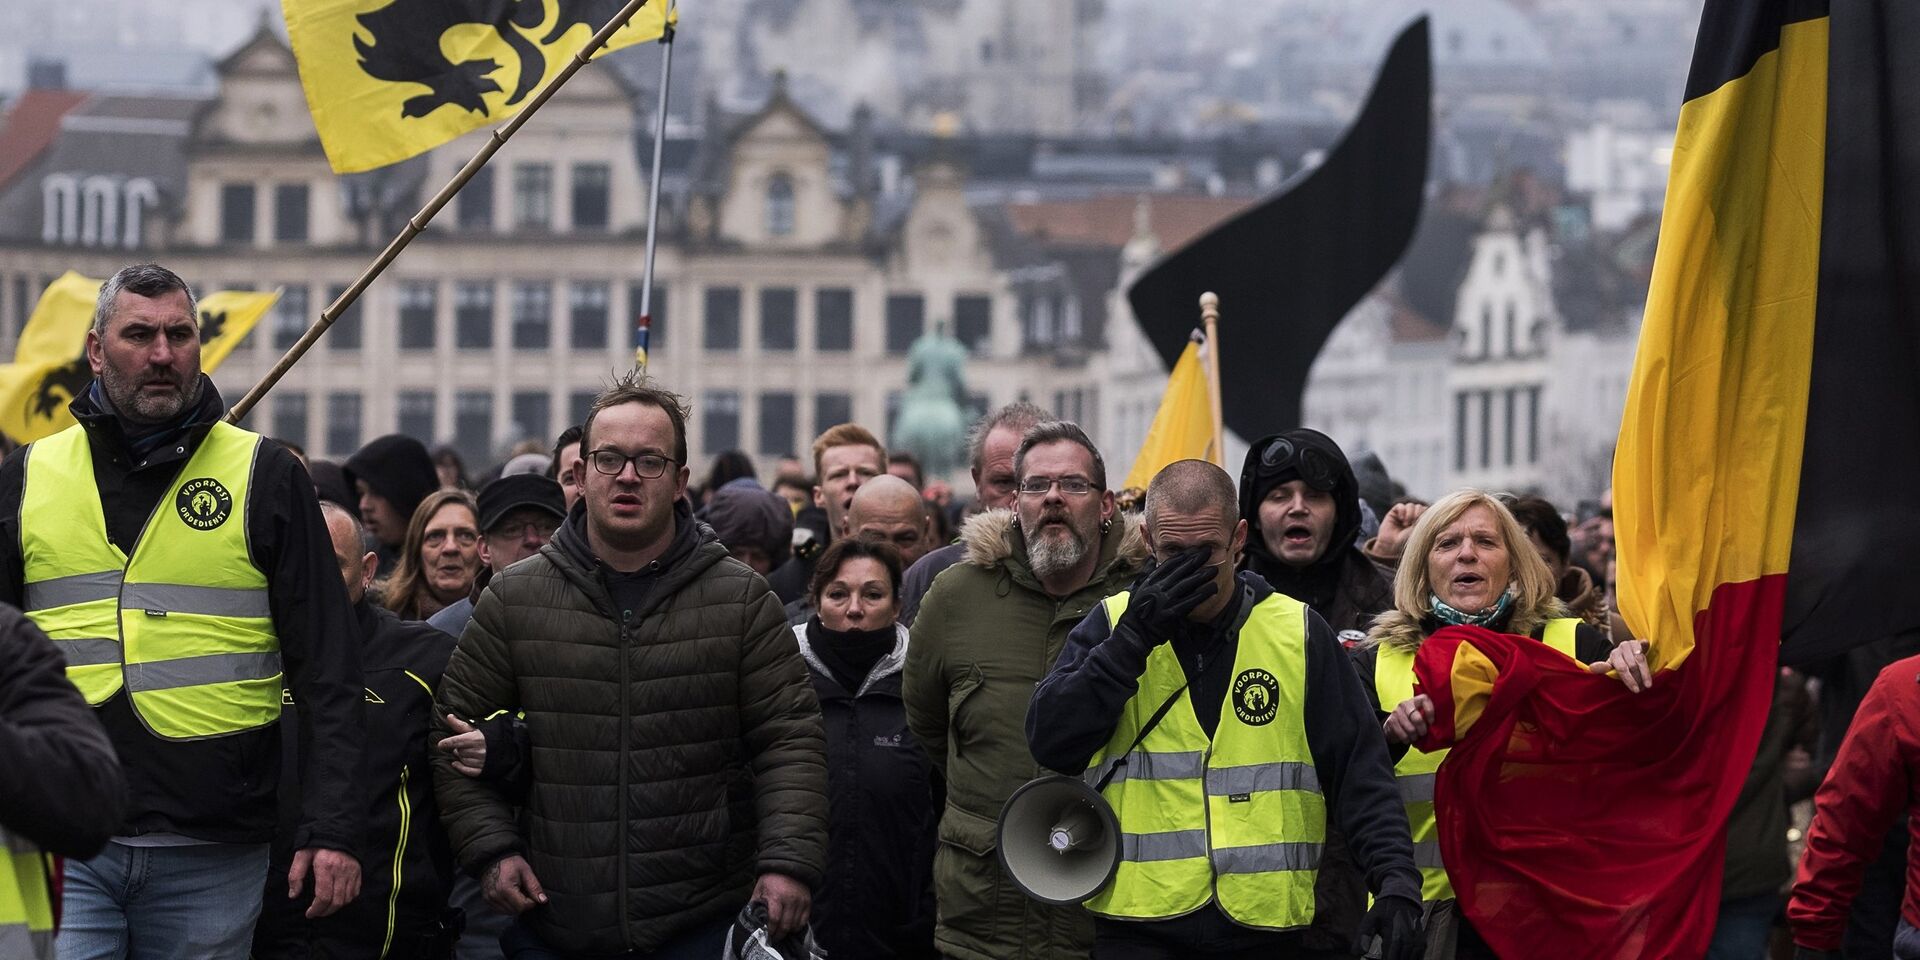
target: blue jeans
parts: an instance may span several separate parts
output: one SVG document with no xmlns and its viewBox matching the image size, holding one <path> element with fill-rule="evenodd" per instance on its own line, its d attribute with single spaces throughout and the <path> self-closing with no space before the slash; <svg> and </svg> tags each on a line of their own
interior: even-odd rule
<svg viewBox="0 0 1920 960">
<path fill-rule="evenodd" d="M 650 953 L 627 953 L 589 957 L 585 955 L 569 955 L 547 946 L 523 921 L 516 919 L 499 940 L 506 960 L 599 960 L 603 957 L 607 960 L 716 960 L 720 955 L 734 918 L 729 916 L 687 931 Z"/>
<path fill-rule="evenodd" d="M 269 844 L 214 844 L 172 847 L 132 847 L 110 842 L 102 853 L 88 861 L 66 861 L 63 917 L 55 948 L 59 960 L 158 960 L 191 957 L 197 960 L 247 960 L 254 926 L 260 910 L 269 858 Z"/>
<path fill-rule="evenodd" d="M 1781 898 L 1776 894 L 1763 894 L 1758 896 L 1729 900 L 1721 903 L 1714 933 L 1704 960 L 1765 960 L 1768 954 L 1771 931 L 1781 905 Z"/>
</svg>

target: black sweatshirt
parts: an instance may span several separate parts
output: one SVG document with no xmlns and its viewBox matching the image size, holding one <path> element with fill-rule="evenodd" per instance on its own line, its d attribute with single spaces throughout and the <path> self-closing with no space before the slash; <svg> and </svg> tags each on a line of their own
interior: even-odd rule
<svg viewBox="0 0 1920 960">
<path fill-rule="evenodd" d="M 1304 729 L 1329 810 L 1329 822 L 1345 836 L 1367 878 L 1369 888 L 1381 896 L 1398 895 L 1419 903 L 1421 880 L 1413 864 L 1411 838 L 1381 728 L 1341 645 L 1324 620 L 1308 611 Z M 1074 627 L 1053 670 L 1036 688 L 1025 724 L 1030 748 L 1040 766 L 1070 774 L 1084 772 L 1091 756 L 1109 740 L 1127 703 L 1135 696 L 1151 647 L 1130 629 L 1115 632 L 1102 605 Z M 1242 572 L 1237 599 L 1210 626 L 1214 637 L 1183 636 L 1175 641 L 1182 665 L 1195 692 L 1194 701 L 1211 699 L 1216 723 L 1237 648 L 1238 629 L 1249 609 L 1274 593 L 1259 576 Z M 1216 648 L 1205 652 L 1206 672 L 1195 678 L 1201 643 Z"/>
<path fill-rule="evenodd" d="M 270 441 L 258 445 L 250 488 L 248 540 L 256 563 L 268 577 L 269 603 L 289 687 L 301 703 L 313 707 L 298 730 L 306 784 L 303 821 L 294 838 L 295 846 L 333 849 L 358 855 L 365 820 L 355 787 L 360 764 L 362 690 L 357 632 L 311 479 L 290 452 Z M 213 842 L 266 843 L 274 837 L 281 725 L 206 740 L 168 741 L 148 733 L 122 691 L 94 709 L 125 767 L 130 804 L 116 835 L 171 833 Z M 135 464 L 118 416 L 84 393 L 69 406 L 87 432 L 109 539 L 130 553 L 162 497 L 173 495 L 181 468 L 226 409 L 213 383 L 203 375 L 201 398 L 193 416 L 148 458 Z M 14 452 L 0 466 L 0 509 L 0 602 L 23 605 L 24 591 L 19 512 L 28 447 Z"/>
<path fill-rule="evenodd" d="M 11 772 L 5 789 L 0 789 L 0 830 L 23 836 L 51 853 L 85 859 L 97 853 L 119 825 L 125 798 L 124 778 L 110 743 L 74 686 L 66 679 L 64 662 L 55 645 L 16 609 L 0 606 L 0 768 Z"/>
</svg>

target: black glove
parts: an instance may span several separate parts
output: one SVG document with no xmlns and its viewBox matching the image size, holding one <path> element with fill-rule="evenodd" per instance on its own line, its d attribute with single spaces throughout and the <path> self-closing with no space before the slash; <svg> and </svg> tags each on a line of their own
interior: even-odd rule
<svg viewBox="0 0 1920 960">
<path fill-rule="evenodd" d="M 1796 945 L 1792 960 L 1838 960 L 1843 955 L 1838 951 L 1829 951 Z"/>
<path fill-rule="evenodd" d="M 1122 615 L 1122 624 L 1133 627 L 1149 647 L 1169 639 L 1192 611 L 1206 602 L 1218 590 L 1213 569 L 1204 565 L 1210 551 L 1205 548 L 1193 548 L 1182 552 L 1166 563 L 1153 565 L 1141 573 L 1132 586 L 1126 612 Z"/>
<path fill-rule="evenodd" d="M 1377 956 L 1383 960 L 1419 960 L 1425 950 L 1425 936 L 1421 925 L 1423 908 L 1420 903 L 1401 896 L 1384 896 L 1377 898 L 1363 919 L 1358 937 L 1352 948 L 1353 955 L 1369 957 Z M 1371 951 L 1376 936 L 1382 945 L 1377 955 Z"/>
</svg>

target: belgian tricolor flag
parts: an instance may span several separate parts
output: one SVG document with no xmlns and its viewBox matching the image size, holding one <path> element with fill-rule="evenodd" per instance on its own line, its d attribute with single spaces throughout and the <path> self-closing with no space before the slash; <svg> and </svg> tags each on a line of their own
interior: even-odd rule
<svg viewBox="0 0 1920 960">
<path fill-rule="evenodd" d="M 1423 646 L 1415 670 L 1440 712 L 1429 746 L 1455 743 L 1436 784 L 1442 854 L 1466 915 L 1499 955 L 1583 958 L 1700 958 L 1714 930 L 1725 846 L 1724 824 L 1748 774 L 1767 717 L 1777 665 L 1836 654 L 1856 644 L 1920 629 L 1920 605 L 1911 601 L 1920 498 L 1908 490 L 1920 470 L 1920 4 L 1902 0 L 1708 0 L 1678 126 L 1658 252 L 1614 468 L 1622 610 L 1634 635 L 1650 639 L 1658 674 L 1652 691 L 1636 696 L 1538 644 L 1478 631 L 1443 631 Z"/>
</svg>

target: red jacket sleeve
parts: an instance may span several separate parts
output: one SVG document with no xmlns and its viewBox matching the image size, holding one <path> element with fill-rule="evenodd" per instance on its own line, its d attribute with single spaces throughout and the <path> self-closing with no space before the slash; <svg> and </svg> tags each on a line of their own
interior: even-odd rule
<svg viewBox="0 0 1920 960">
<path fill-rule="evenodd" d="M 1804 854 L 1787 912 L 1796 945 L 1821 950 L 1839 950 L 1851 907 L 1861 885 L 1865 868 L 1879 855 L 1886 834 L 1905 811 L 1909 796 L 1909 764 L 1916 754 L 1916 738 L 1906 716 L 1920 697 L 1920 685 L 1912 665 L 1902 662 L 1882 671 L 1864 698 L 1832 766 L 1815 797 L 1815 810 Z"/>
</svg>

